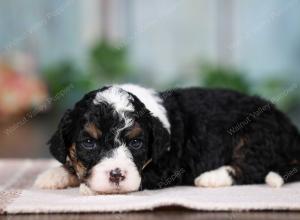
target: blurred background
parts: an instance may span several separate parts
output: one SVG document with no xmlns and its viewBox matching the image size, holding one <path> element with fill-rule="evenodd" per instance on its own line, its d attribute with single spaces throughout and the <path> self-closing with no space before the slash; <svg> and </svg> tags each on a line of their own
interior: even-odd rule
<svg viewBox="0 0 300 220">
<path fill-rule="evenodd" d="M 161 90 L 176 87 L 196 86 L 232 88 L 248 94 L 257 94 L 269 99 L 290 116 L 296 125 L 300 126 L 300 0 L 247 0 L 243 1 L 233 0 L 109 0 L 28 0 L 24 1 L 12 0 L 1 0 L 0 5 L 0 157 L 26 157 L 33 158 L 50 156 L 46 143 L 54 131 L 63 112 L 86 92 L 100 87 L 106 84 L 128 82 L 135 83 Z"/>
</svg>

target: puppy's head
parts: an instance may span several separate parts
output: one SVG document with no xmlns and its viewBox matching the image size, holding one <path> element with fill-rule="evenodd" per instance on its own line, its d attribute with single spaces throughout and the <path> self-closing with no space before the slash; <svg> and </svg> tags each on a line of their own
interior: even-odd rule
<svg viewBox="0 0 300 220">
<path fill-rule="evenodd" d="M 105 87 L 99 90 L 91 92 L 84 96 L 75 106 L 73 110 L 67 110 L 60 122 L 57 130 L 50 140 L 50 150 L 54 157 L 62 163 L 70 166 L 76 173 L 81 182 L 85 182 L 91 189 L 100 193 L 123 193 L 138 190 L 140 186 L 142 173 L 145 167 L 149 162 L 156 163 L 161 156 L 170 146 L 170 127 L 162 101 L 155 92 L 141 87 L 130 85 L 124 85 L 122 86 L 113 86 Z"/>
</svg>

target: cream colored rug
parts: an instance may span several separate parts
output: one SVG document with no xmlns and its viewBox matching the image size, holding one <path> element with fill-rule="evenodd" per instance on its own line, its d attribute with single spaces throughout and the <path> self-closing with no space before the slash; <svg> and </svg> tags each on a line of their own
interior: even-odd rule
<svg viewBox="0 0 300 220">
<path fill-rule="evenodd" d="M 17 213 L 68 213 L 101 212 L 124 212 L 142 210 L 152 210 L 157 207 L 178 206 L 196 210 L 209 211 L 231 211 L 254 210 L 296 210 L 300 211 L 300 183 L 288 184 L 279 189 L 275 189 L 264 185 L 238 186 L 213 189 L 200 188 L 184 186 L 185 187 L 176 187 L 159 190 L 148 190 L 122 195 L 111 195 L 83 196 L 79 194 L 78 188 L 62 190 L 41 190 L 32 188 L 33 181 L 38 174 L 49 167 L 54 166 L 54 162 L 49 160 L 0 160 L 0 213 L 14 214 Z"/>
</svg>

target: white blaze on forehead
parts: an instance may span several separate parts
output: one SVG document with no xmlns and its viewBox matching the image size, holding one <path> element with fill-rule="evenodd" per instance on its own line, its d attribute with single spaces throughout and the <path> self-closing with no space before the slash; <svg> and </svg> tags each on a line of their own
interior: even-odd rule
<svg viewBox="0 0 300 220">
<path fill-rule="evenodd" d="M 151 113 L 151 114 L 159 119 L 163 125 L 168 131 L 170 134 L 170 124 L 167 115 L 166 111 L 163 105 L 162 106 L 163 101 L 159 96 L 154 90 L 131 84 L 125 84 L 121 85 L 116 85 L 117 87 L 122 88 L 122 89 L 135 95 L 145 106 Z"/>
<path fill-rule="evenodd" d="M 97 164 L 92 168 L 91 176 L 88 180 L 88 184 L 92 190 L 99 192 L 107 193 L 124 192 L 136 191 L 139 187 L 141 182 L 141 178 L 137 168 L 133 160 L 133 156 L 132 155 L 125 145 L 121 145 L 121 146 L 115 149 L 112 153 L 112 157 L 108 157 L 103 159 Z M 115 169 L 119 168 L 124 175 L 125 179 L 119 183 L 119 187 L 109 181 L 109 172 Z"/>
<path fill-rule="evenodd" d="M 94 100 L 93 101 L 94 104 L 99 104 L 102 102 L 106 102 L 113 105 L 116 111 L 119 112 L 130 111 L 134 111 L 134 108 L 130 101 L 132 98 L 129 94 L 114 86 L 111 87 L 103 91 L 97 93 Z"/>
<path fill-rule="evenodd" d="M 133 99 L 128 93 L 118 87 L 112 86 L 105 90 L 97 93 L 93 101 L 95 105 L 99 104 L 102 102 L 106 102 L 112 105 L 117 113 L 119 114 L 122 119 L 124 119 L 125 125 L 117 130 L 116 131 L 116 139 L 117 141 L 119 135 L 122 130 L 129 127 L 133 124 L 133 120 L 127 116 L 126 117 L 125 112 L 132 112 L 134 111 L 134 107 L 130 101 Z"/>
<path fill-rule="evenodd" d="M 158 118 L 164 127 L 170 134 L 170 124 L 168 119 L 166 110 L 162 104 L 163 100 L 159 97 L 158 93 L 154 91 L 154 90 L 131 84 L 124 84 L 122 85 L 114 85 L 103 91 L 97 93 L 95 98 L 93 101 L 94 104 L 98 104 L 102 102 L 106 102 L 113 105 L 115 109 L 122 117 L 126 119 L 124 116 L 124 112 L 129 111 L 134 111 L 134 107 L 130 101 L 134 99 L 126 92 L 128 92 L 136 96 L 145 106 L 153 116 Z M 125 124 L 132 125 L 132 121 L 127 118 L 127 123 L 125 119 Z"/>
</svg>

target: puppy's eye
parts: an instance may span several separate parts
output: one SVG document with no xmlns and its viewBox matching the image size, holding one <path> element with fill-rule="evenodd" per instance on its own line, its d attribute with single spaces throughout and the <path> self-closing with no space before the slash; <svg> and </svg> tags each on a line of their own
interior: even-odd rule
<svg viewBox="0 0 300 220">
<path fill-rule="evenodd" d="M 131 148 L 135 149 L 139 149 L 142 145 L 143 141 L 142 143 L 142 140 L 138 139 L 133 139 L 129 141 L 128 146 Z"/>
<path fill-rule="evenodd" d="M 87 139 L 82 142 L 82 146 L 86 149 L 92 149 L 96 148 L 96 142 L 92 139 L 89 138 Z"/>
</svg>

